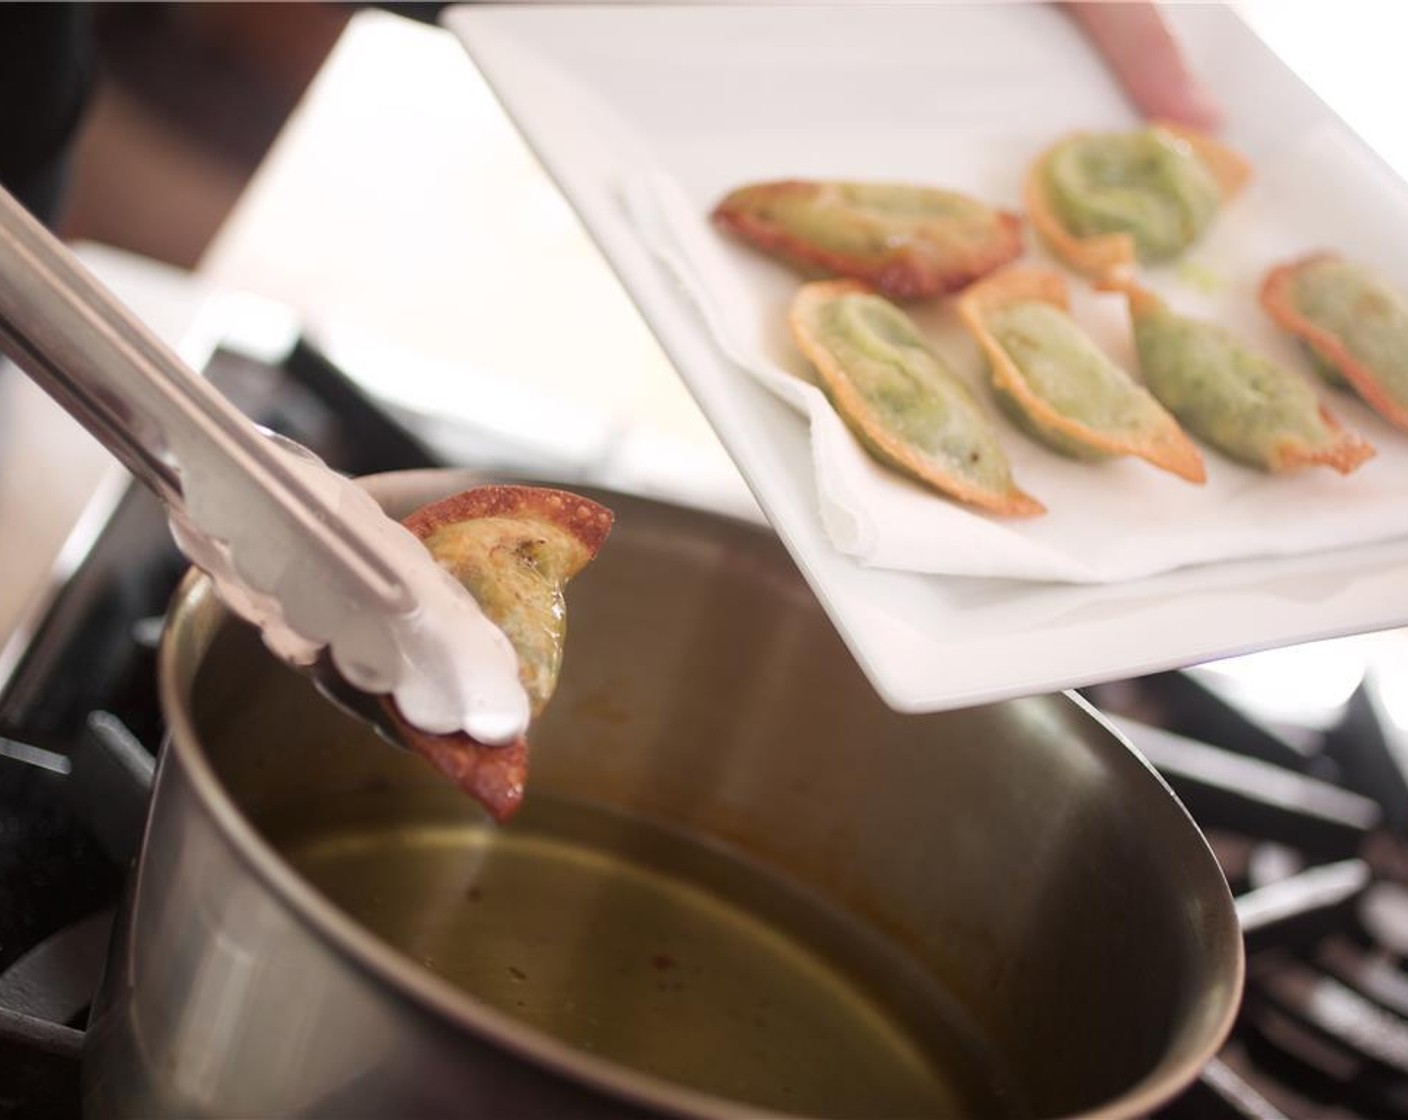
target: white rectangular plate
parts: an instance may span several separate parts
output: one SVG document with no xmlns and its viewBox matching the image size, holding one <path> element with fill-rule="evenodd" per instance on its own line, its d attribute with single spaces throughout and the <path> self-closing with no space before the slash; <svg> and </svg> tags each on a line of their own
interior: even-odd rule
<svg viewBox="0 0 1408 1120">
<path fill-rule="evenodd" d="M 646 172 L 664 172 L 694 199 L 709 200 L 720 187 L 761 177 L 758 151 L 777 146 L 777 177 L 853 161 L 875 166 L 874 179 L 915 166 L 913 153 L 886 147 L 931 134 L 936 147 L 986 133 L 1005 140 L 1132 123 L 1121 97 L 1072 26 L 1049 5 L 870 5 L 856 8 L 657 6 L 459 8 L 445 16 L 605 253 L 751 485 L 761 505 L 878 692 L 899 711 L 930 711 L 1117 678 L 1283 644 L 1391 626 L 1408 621 L 1408 539 L 1293 556 L 1217 562 L 1120 583 L 1060 584 L 924 574 L 863 566 L 835 549 L 822 529 L 806 422 L 723 355 L 680 287 L 644 244 L 623 203 L 623 185 Z M 1297 178 L 1302 206 L 1356 215 L 1348 234 L 1330 244 L 1372 257 L 1374 221 L 1408 229 L 1408 193 L 1231 13 L 1217 7 L 1179 6 L 1171 11 L 1187 53 L 1229 113 L 1225 138 L 1262 168 L 1284 158 L 1289 137 L 1324 136 L 1363 167 L 1362 199 Z M 1019 186 L 1014 172 L 1010 195 L 989 200 L 1013 206 Z M 856 152 L 857 138 L 874 134 L 873 151 Z"/>
</svg>

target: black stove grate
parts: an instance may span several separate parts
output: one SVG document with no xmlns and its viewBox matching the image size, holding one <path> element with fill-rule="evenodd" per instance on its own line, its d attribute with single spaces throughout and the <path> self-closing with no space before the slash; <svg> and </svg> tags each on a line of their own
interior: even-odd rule
<svg viewBox="0 0 1408 1120">
<path fill-rule="evenodd" d="M 1374 688 L 1372 673 L 1327 728 L 1280 727 L 1188 674 L 1178 672 L 1088 690 L 1093 703 L 1158 721 L 1157 728 L 1116 716 L 1116 721 L 1162 773 L 1206 832 L 1236 897 L 1248 954 L 1246 992 L 1232 1040 L 1192 1090 L 1158 1114 L 1163 1120 L 1408 1118 L 1408 836 L 1408 783 L 1403 782 L 1392 723 L 1365 703 L 1365 691 Z"/>
<path fill-rule="evenodd" d="M 32 765 L 6 758 L 0 768 L 0 974 L 43 938 L 114 902 L 121 885 L 121 871 L 84 826 L 61 787 L 62 776 Z"/>
</svg>

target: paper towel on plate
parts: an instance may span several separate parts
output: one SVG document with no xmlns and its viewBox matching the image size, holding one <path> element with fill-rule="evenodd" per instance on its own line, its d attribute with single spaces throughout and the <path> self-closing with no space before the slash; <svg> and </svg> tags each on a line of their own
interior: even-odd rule
<svg viewBox="0 0 1408 1120">
<path fill-rule="evenodd" d="M 1408 434 L 1395 431 L 1352 396 L 1322 389 L 1322 395 L 1341 421 L 1373 442 L 1379 455 L 1347 478 L 1322 468 L 1274 476 L 1239 466 L 1206 447 L 1207 484 L 1193 486 L 1134 458 L 1092 463 L 1067 459 L 1034 442 L 999 414 L 990 396 L 977 347 L 959 325 L 951 299 L 906 307 L 950 366 L 988 402 L 1019 485 L 1049 508 L 1043 518 L 1012 520 L 970 511 L 879 465 L 861 448 L 814 382 L 786 333 L 786 306 L 800 281 L 787 268 L 717 233 L 707 219 L 713 201 L 744 179 L 714 184 L 718 193 L 707 197 L 696 174 L 689 190 L 663 172 L 642 172 L 621 184 L 630 219 L 649 250 L 667 266 L 695 306 L 723 354 L 800 412 L 808 424 L 822 522 L 834 546 L 866 565 L 927 573 L 1084 583 L 1132 580 L 1194 564 L 1331 549 L 1408 536 Z M 1403 250 L 1395 183 L 1383 181 L 1383 169 L 1331 131 L 1310 135 L 1261 167 L 1253 185 L 1224 211 L 1208 237 L 1177 266 L 1151 271 L 1142 279 L 1179 310 L 1221 322 L 1251 345 L 1310 377 L 1306 360 L 1267 320 L 1256 299 L 1261 276 L 1271 265 L 1317 248 L 1336 248 L 1387 271 L 1401 285 Z M 1045 144 L 1037 137 L 987 137 L 959 134 L 946 138 L 945 165 L 972 169 L 964 181 L 919 178 L 998 202 L 1014 194 L 1029 158 Z M 1126 369 L 1137 370 L 1123 298 L 1093 292 L 1072 276 L 1073 311 L 1084 328 Z M 778 167 L 768 175 L 763 153 L 740 157 L 737 136 L 721 140 L 719 167 L 759 167 L 758 179 L 825 174 L 829 177 L 878 178 L 858 167 L 829 164 L 824 171 Z M 1028 232 L 1028 260 L 1050 264 Z M 1336 198 L 1358 198 L 1354 213 L 1344 213 Z M 701 151 L 695 166 L 709 166 L 709 151 Z"/>
</svg>

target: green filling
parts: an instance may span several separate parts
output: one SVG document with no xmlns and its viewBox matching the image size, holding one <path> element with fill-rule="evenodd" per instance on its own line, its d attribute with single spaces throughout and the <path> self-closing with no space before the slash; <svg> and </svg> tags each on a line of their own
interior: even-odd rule
<svg viewBox="0 0 1408 1120">
<path fill-rule="evenodd" d="M 813 324 L 817 340 L 831 355 L 864 402 L 867 415 L 845 417 L 853 427 L 869 424 L 934 464 L 943 473 L 965 479 L 985 489 L 1001 493 L 1012 487 L 1008 461 L 977 401 L 927 345 L 910 319 L 881 297 L 856 294 L 841 297 L 818 307 Z M 875 452 L 874 432 L 861 431 L 862 440 Z"/>
<path fill-rule="evenodd" d="M 1314 372 L 1333 388 L 1347 390 L 1352 388 L 1351 384 L 1341 373 L 1337 366 L 1318 352 L 1315 347 L 1302 340 L 1300 348 Z"/>
<path fill-rule="evenodd" d="M 1075 459 L 1090 461 L 1098 461 L 1114 458 L 1114 453 L 1095 448 L 1086 440 L 1043 426 L 1012 393 L 1000 384 L 994 382 L 994 397 L 1004 415 L 1017 427 L 1033 438 L 1059 453 Z"/>
<path fill-rule="evenodd" d="M 1032 392 L 1057 413 L 1093 431 L 1134 439 L 1162 428 L 1164 421 L 1160 411 L 1146 393 L 1096 346 L 1063 311 L 1045 302 L 1027 301 L 1003 307 L 986 321 L 990 331 L 1017 367 Z M 1033 426 L 1028 429 L 1057 448 L 1070 453 L 1071 438 Z"/>
<path fill-rule="evenodd" d="M 560 571 L 573 569 L 571 553 L 579 547 L 562 529 L 539 522 L 511 517 L 485 517 L 444 525 L 423 542 L 439 563 L 469 591 L 489 619 L 504 632 L 520 658 L 520 675 L 538 713 L 554 691 L 561 666 L 566 628 L 566 606 Z"/>
<path fill-rule="evenodd" d="M 1329 260 L 1313 263 L 1298 272 L 1292 284 L 1292 299 L 1298 311 L 1312 324 L 1335 336 L 1397 404 L 1408 408 L 1408 300 L 1367 269 L 1341 261 Z M 1323 370 L 1329 364 L 1318 355 L 1317 368 Z"/>
<path fill-rule="evenodd" d="M 1185 142 L 1157 128 L 1123 134 L 1105 134 L 1074 138 L 1059 146 L 1045 162 L 1045 180 L 1055 209 L 1067 229 L 1081 237 L 1122 232 L 1132 235 L 1140 261 L 1155 262 L 1173 258 L 1198 238 L 1211 222 L 1221 202 L 1221 192 L 1214 178 Z"/>
<path fill-rule="evenodd" d="M 1232 458 L 1266 469 L 1276 467 L 1279 453 L 1288 443 L 1312 449 L 1334 446 L 1339 436 L 1324 422 L 1314 390 L 1300 378 L 1271 361 L 1247 350 L 1226 330 L 1160 309 L 1135 318 L 1135 338 L 1146 383 L 1155 397 L 1190 430 Z"/>
<path fill-rule="evenodd" d="M 930 188 L 883 184 L 831 183 L 809 192 L 794 192 L 769 200 L 767 209 L 772 220 L 798 238 L 818 248 L 849 257 L 875 259 L 905 247 L 926 236 L 926 228 L 942 222 L 945 242 L 985 242 L 993 237 L 997 223 L 995 213 L 985 205 L 962 195 Z"/>
</svg>

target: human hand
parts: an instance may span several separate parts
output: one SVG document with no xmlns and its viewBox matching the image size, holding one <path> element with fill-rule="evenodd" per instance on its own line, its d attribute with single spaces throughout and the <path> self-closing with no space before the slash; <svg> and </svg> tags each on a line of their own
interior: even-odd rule
<svg viewBox="0 0 1408 1120">
<path fill-rule="evenodd" d="M 1207 130 L 1215 130 L 1221 122 L 1221 110 L 1216 101 L 1188 67 L 1175 40 L 1154 3 L 1138 0 L 1123 2 L 1066 2 L 1060 3 L 1079 26 L 1101 56 L 1131 101 L 1145 116 L 1163 118 Z"/>
</svg>

